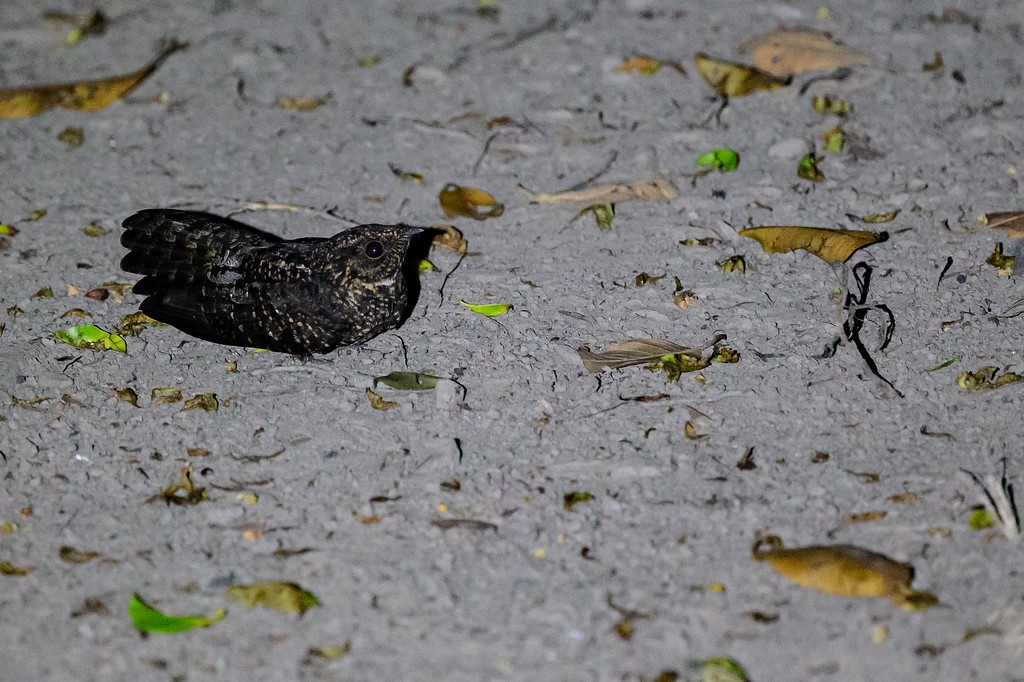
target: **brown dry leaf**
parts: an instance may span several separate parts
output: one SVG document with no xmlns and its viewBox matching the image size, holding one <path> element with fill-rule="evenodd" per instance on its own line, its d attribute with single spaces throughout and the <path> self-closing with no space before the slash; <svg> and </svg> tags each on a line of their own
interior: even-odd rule
<svg viewBox="0 0 1024 682">
<path fill-rule="evenodd" d="M 113 389 L 116 397 L 118 401 L 128 403 L 136 407 L 139 407 L 138 402 L 138 396 L 135 390 L 129 387 L 122 389 Z"/>
<path fill-rule="evenodd" d="M 1004 212 L 986 213 L 979 222 L 989 227 L 1005 229 L 1011 237 L 1017 238 L 1024 237 L 1024 211 L 1012 211 Z"/>
<path fill-rule="evenodd" d="M 311 608 L 321 606 L 314 594 L 294 583 L 278 581 L 266 581 L 257 583 L 234 585 L 228 586 L 226 591 L 229 598 L 251 608 L 260 606 L 277 610 L 286 613 L 296 613 L 301 615 Z"/>
<path fill-rule="evenodd" d="M 872 63 L 871 55 L 843 44 L 828 33 L 809 29 L 783 29 L 751 37 L 739 50 L 745 54 L 751 54 L 754 66 L 775 76 L 784 77 L 805 72 L 868 65 Z"/>
<path fill-rule="evenodd" d="M 371 388 L 367 387 L 365 391 L 371 407 L 376 410 L 388 410 L 399 406 L 399 403 L 387 400 L 372 390 Z"/>
<path fill-rule="evenodd" d="M 157 69 L 168 56 L 187 46 L 181 43 L 172 43 L 159 55 L 142 69 L 128 74 L 100 79 L 50 85 L 19 87 L 0 89 L 0 118 L 14 119 L 35 116 L 57 106 L 73 110 L 88 111 L 101 110 L 126 94 Z"/>
<path fill-rule="evenodd" d="M 438 198 L 446 217 L 467 217 L 479 220 L 502 216 L 504 209 L 504 205 L 498 202 L 490 193 L 478 188 L 460 186 L 450 182 L 440 192 Z"/>
<path fill-rule="evenodd" d="M 585 345 L 578 348 L 578 352 L 586 369 L 591 372 L 600 372 L 604 367 L 619 368 L 655 361 L 667 355 L 675 355 L 679 354 L 700 356 L 703 351 L 724 339 L 726 335 L 720 334 L 707 344 L 694 348 L 687 348 L 666 340 L 650 339 L 631 339 L 613 344 L 598 352 L 593 352 Z"/>
<path fill-rule="evenodd" d="M 579 190 L 573 190 L 552 194 L 532 192 L 519 184 L 519 190 L 525 194 L 532 203 L 575 203 L 581 205 L 582 210 L 595 206 L 619 203 L 632 200 L 653 201 L 670 201 L 678 197 L 678 191 L 669 180 L 662 178 L 640 181 L 627 184 L 616 184 L 602 185 Z"/>
<path fill-rule="evenodd" d="M 205 411 L 217 411 L 219 407 L 219 403 L 216 394 L 210 393 L 198 394 L 193 397 L 186 400 L 181 409 L 183 411 L 197 409 L 201 409 Z"/>
<path fill-rule="evenodd" d="M 59 550 L 59 558 L 63 561 L 70 563 L 82 564 L 87 563 L 93 559 L 102 556 L 100 552 L 81 550 L 68 545 L 63 545 Z"/>
<path fill-rule="evenodd" d="M 802 249 L 817 256 L 829 264 L 847 261 L 856 251 L 864 247 L 887 240 L 889 236 L 887 232 L 844 230 L 799 226 L 762 226 L 740 230 L 738 234 L 754 239 L 760 243 L 766 253 L 781 253 Z"/>
<path fill-rule="evenodd" d="M 739 63 L 713 58 L 704 53 L 696 53 L 694 59 L 697 69 L 708 83 L 719 95 L 736 97 L 746 95 L 756 90 L 772 90 L 789 84 L 789 78 L 780 78 L 757 68 Z"/>
<path fill-rule="evenodd" d="M 466 254 L 468 249 L 468 242 L 464 237 L 461 231 L 451 225 L 444 225 L 433 228 L 440 232 L 432 239 L 432 244 L 451 250 L 457 253 L 461 256 Z"/>
<path fill-rule="evenodd" d="M 930 593 L 915 591 L 911 586 L 915 570 L 911 565 L 895 561 L 883 555 L 851 545 L 813 546 L 784 550 L 782 540 L 775 536 L 758 539 L 753 548 L 753 557 L 759 561 L 766 561 L 780 574 L 802 587 L 840 596 L 859 597 L 890 597 L 897 607 L 909 610 L 919 610 L 935 604 L 937 600 Z"/>
</svg>

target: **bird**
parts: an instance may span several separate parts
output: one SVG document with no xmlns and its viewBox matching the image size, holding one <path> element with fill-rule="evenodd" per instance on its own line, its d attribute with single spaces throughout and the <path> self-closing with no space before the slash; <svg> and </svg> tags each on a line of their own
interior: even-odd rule
<svg viewBox="0 0 1024 682">
<path fill-rule="evenodd" d="M 311 237 L 288 240 L 210 213 L 153 207 L 133 214 L 122 222 L 121 244 L 130 251 L 120 261 L 121 270 L 145 276 L 133 286 L 133 292 L 147 297 L 139 304 L 142 312 L 189 335 L 220 344 L 251 347 L 304 356 L 329 353 L 339 347 L 361 344 L 399 325 L 405 319 L 409 287 L 405 264 L 412 241 L 429 228 L 404 225 L 361 224 L 328 237 Z"/>
</svg>

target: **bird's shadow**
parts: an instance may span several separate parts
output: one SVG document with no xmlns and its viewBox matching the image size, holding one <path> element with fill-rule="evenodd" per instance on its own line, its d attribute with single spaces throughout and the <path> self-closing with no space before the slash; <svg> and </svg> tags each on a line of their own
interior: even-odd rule
<svg viewBox="0 0 1024 682">
<path fill-rule="evenodd" d="M 400 319 L 399 326 L 405 323 L 415 309 L 421 290 L 419 267 L 421 261 L 427 259 L 434 236 L 441 231 L 430 228 L 412 238 L 402 269 L 402 273 L 405 279 L 407 287 L 407 302 Z"/>
</svg>

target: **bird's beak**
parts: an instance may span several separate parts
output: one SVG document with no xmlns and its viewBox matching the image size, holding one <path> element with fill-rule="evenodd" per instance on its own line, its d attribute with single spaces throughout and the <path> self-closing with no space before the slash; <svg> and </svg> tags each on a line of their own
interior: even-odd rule
<svg viewBox="0 0 1024 682">
<path fill-rule="evenodd" d="M 413 238 L 433 228 L 426 227 L 414 226 L 404 226 L 404 233 L 407 238 Z"/>
</svg>

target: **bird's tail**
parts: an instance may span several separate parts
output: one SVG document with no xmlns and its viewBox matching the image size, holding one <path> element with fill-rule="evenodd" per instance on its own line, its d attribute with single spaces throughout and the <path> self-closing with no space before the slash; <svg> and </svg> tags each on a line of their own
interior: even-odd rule
<svg viewBox="0 0 1024 682">
<path fill-rule="evenodd" d="M 136 213 L 123 221 L 124 232 L 121 237 L 121 244 L 129 249 L 120 264 L 123 270 L 145 276 L 134 287 L 134 293 L 145 295 L 155 293 L 170 287 L 175 288 L 218 284 L 220 279 L 230 279 L 233 269 L 239 266 L 244 255 L 254 247 L 264 246 L 280 240 L 274 237 L 229 220 L 208 214 L 170 209 L 148 209 Z"/>
</svg>

